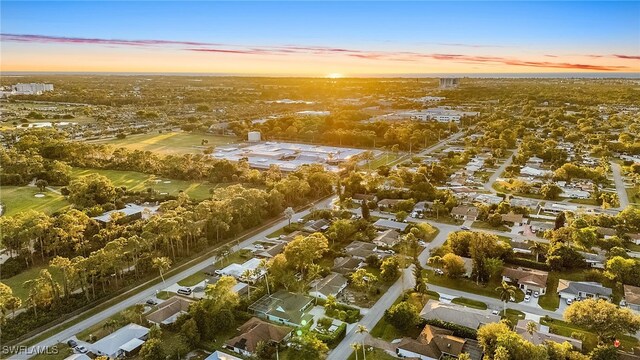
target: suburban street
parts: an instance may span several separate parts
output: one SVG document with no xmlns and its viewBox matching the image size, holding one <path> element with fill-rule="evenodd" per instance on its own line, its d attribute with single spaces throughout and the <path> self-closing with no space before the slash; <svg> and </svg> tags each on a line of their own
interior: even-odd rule
<svg viewBox="0 0 640 360">
<path fill-rule="evenodd" d="M 484 183 L 485 190 L 495 193 L 497 192 L 492 186 L 496 181 L 504 172 L 507 167 L 512 163 L 514 157 L 517 156 L 517 150 L 518 149 L 514 150 L 512 155 L 507 158 L 497 169 L 490 177 L 487 182 Z"/>
<path fill-rule="evenodd" d="M 138 303 L 143 303 L 149 298 L 155 296 L 156 291 L 160 291 L 168 286 L 204 269 L 216 261 L 215 256 L 197 264 L 175 275 L 165 279 L 165 281 L 157 284 L 143 291 L 133 295 L 127 299 L 76 324 L 36 344 L 27 351 L 11 356 L 9 359 L 21 360 L 28 359 L 35 355 L 35 349 L 41 349 L 54 346 L 59 343 L 64 342 L 79 332 L 92 326 Z M 275 224 L 267 229 L 232 247 L 232 251 L 237 251 L 243 248 L 251 245 L 255 242 L 263 239 L 268 235 L 288 224 L 288 220 L 285 219 Z M 315 208 L 325 208 L 330 206 L 333 197 L 332 197 L 315 204 Z M 309 213 L 311 209 L 307 209 L 297 213 L 291 219 L 292 223 L 303 217 Z"/>
<path fill-rule="evenodd" d="M 620 165 L 612 161 L 610 163 L 615 185 L 619 200 L 620 206 L 618 208 L 623 209 L 629 206 L 629 200 L 625 189 L 624 180 L 621 173 L 621 169 Z"/>
</svg>

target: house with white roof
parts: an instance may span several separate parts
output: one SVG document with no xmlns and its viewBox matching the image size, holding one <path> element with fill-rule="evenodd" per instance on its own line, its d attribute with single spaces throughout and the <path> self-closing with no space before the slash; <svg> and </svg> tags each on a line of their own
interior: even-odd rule
<svg viewBox="0 0 640 360">
<path fill-rule="evenodd" d="M 148 328 L 132 323 L 121 328 L 92 344 L 86 345 L 90 348 L 91 352 L 99 356 L 105 356 L 111 359 L 115 359 L 123 356 L 127 356 L 142 346 L 146 340 L 149 332 Z"/>
</svg>

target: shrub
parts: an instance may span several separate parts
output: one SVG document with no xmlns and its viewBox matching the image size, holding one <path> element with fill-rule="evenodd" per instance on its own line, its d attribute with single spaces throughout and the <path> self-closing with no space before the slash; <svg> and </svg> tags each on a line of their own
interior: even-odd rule
<svg viewBox="0 0 640 360">
<path fill-rule="evenodd" d="M 14 276 L 19 274 L 27 269 L 27 265 L 24 258 L 20 257 L 11 258 L 7 259 L 5 263 L 2 264 L 2 271 L 0 271 L 0 279 L 6 279 Z"/>
<path fill-rule="evenodd" d="M 453 323 L 443 321 L 436 319 L 429 319 L 431 320 L 426 320 L 426 324 L 445 329 L 453 331 L 453 335 L 458 337 L 472 339 L 477 339 L 477 331 L 473 329 L 466 327 Z"/>
<path fill-rule="evenodd" d="M 347 329 L 346 323 L 342 323 L 335 331 L 329 334 L 326 334 L 315 331 L 315 334 L 318 339 L 322 341 L 328 345 L 334 345 L 340 343 L 344 339 L 346 332 L 346 327 Z"/>
</svg>

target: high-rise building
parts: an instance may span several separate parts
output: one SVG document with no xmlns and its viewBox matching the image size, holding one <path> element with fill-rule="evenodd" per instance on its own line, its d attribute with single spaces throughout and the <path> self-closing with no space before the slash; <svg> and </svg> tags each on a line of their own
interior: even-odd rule
<svg viewBox="0 0 640 360">
<path fill-rule="evenodd" d="M 14 94 L 21 95 L 38 95 L 48 91 L 53 91 L 54 89 L 53 84 L 37 83 L 17 83 L 19 84 L 12 85 L 11 89 Z"/>
<path fill-rule="evenodd" d="M 459 83 L 459 78 L 440 78 L 440 88 L 443 89 L 447 89 L 454 88 L 458 87 Z"/>
</svg>

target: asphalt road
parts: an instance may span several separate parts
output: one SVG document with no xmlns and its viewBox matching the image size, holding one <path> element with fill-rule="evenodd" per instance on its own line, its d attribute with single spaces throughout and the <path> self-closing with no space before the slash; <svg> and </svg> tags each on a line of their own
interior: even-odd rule
<svg viewBox="0 0 640 360">
<path fill-rule="evenodd" d="M 512 162 L 514 157 L 517 156 L 517 149 L 513 152 L 512 156 L 508 157 L 499 168 L 495 171 L 484 185 L 485 190 L 495 193 L 497 192 L 492 186 L 496 181 L 504 172 L 506 168 L 506 167 L 510 166 Z"/>
<path fill-rule="evenodd" d="M 215 256 L 197 264 L 169 278 L 165 279 L 165 283 L 159 283 L 132 296 L 127 299 L 104 310 L 36 344 L 23 352 L 13 355 L 8 359 L 21 360 L 28 359 L 36 355 L 35 349 L 43 349 L 47 347 L 51 347 L 59 343 L 64 342 L 79 332 L 96 324 L 138 303 L 143 303 L 149 298 L 155 296 L 156 291 L 160 291 L 168 286 L 204 269 L 216 261 Z M 288 220 L 284 219 L 265 230 L 232 247 L 233 252 L 251 245 L 255 242 L 263 239 L 268 235 L 288 224 Z M 329 207 L 333 197 L 332 197 L 315 204 L 315 209 L 320 208 Z M 297 213 L 292 217 L 291 222 L 296 221 L 309 213 L 311 209 L 307 209 Z"/>
<path fill-rule="evenodd" d="M 624 180 L 621 173 L 621 169 L 620 165 L 614 162 L 611 162 L 611 167 L 615 185 L 619 200 L 620 206 L 618 208 L 623 209 L 629 206 L 629 200 L 625 189 Z"/>
</svg>

